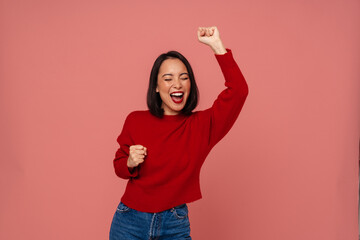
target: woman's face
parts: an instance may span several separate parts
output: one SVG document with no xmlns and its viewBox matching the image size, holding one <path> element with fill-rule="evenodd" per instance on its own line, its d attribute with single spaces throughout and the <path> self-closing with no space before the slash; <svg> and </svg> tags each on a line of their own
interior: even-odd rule
<svg viewBox="0 0 360 240">
<path fill-rule="evenodd" d="M 184 107 L 186 103 L 188 97 L 190 93 L 190 87 L 191 85 L 188 73 L 186 67 L 182 61 L 176 58 L 171 58 L 163 61 L 159 69 L 156 91 L 157 93 L 158 91 L 162 100 L 162 106 L 165 115 L 177 115 Z"/>
</svg>

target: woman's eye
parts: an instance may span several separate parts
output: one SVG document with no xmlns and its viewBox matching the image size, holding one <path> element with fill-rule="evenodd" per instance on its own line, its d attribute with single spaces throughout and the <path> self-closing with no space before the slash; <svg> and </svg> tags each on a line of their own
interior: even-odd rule
<svg viewBox="0 0 360 240">
<path fill-rule="evenodd" d="M 182 78 L 182 80 L 187 80 L 189 78 Z"/>
<path fill-rule="evenodd" d="M 165 81 L 171 81 L 173 79 L 165 79 Z"/>
</svg>

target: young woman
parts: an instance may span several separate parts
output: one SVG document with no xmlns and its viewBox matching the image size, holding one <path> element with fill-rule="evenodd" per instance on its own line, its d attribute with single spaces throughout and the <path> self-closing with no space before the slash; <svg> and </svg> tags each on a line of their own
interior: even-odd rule
<svg viewBox="0 0 360 240">
<path fill-rule="evenodd" d="M 243 106 L 248 93 L 248 86 L 238 66 L 234 60 L 230 49 L 224 47 L 216 27 L 199 27 L 197 31 L 198 40 L 211 48 L 224 76 L 226 89 L 222 91 L 209 109 L 192 112 L 197 105 L 198 97 L 198 91 L 191 66 L 184 56 L 175 51 L 162 54 L 156 59 L 151 72 L 147 100 L 149 110 L 132 112 L 127 116 L 121 133 L 117 139 L 120 146 L 115 155 L 114 166 L 116 175 L 128 180 L 126 189 L 115 212 L 110 229 L 110 240 L 123 239 L 129 240 L 136 239 L 191 239 L 187 204 L 201 198 L 199 179 L 201 166 L 212 148 L 226 135 L 236 120 Z M 221 163 L 228 160 L 222 159 Z"/>
</svg>

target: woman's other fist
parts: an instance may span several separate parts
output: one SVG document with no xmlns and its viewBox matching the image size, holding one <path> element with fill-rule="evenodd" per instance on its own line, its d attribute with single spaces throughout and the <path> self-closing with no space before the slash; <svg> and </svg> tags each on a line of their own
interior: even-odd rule
<svg viewBox="0 0 360 240">
<path fill-rule="evenodd" d="M 127 163 L 128 168 L 132 168 L 136 167 L 143 162 L 147 154 L 147 148 L 141 145 L 131 145 L 129 149 L 129 155 Z"/>
</svg>

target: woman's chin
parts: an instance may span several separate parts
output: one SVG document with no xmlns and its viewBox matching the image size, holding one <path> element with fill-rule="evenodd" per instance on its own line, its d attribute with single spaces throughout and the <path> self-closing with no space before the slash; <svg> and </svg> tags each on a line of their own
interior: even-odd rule
<svg viewBox="0 0 360 240">
<path fill-rule="evenodd" d="M 185 103 L 186 101 L 181 102 L 183 103 L 178 103 L 172 102 L 168 105 L 169 104 L 166 104 L 167 108 L 171 114 L 165 114 L 168 115 L 176 115 L 180 113 L 183 109 L 185 107 Z M 164 105 L 162 108 L 164 109 Z"/>
<path fill-rule="evenodd" d="M 166 111 L 165 110 L 164 108 L 164 114 L 167 115 L 176 115 L 180 114 L 183 108 L 184 107 L 174 107 L 176 108 L 171 108 Z"/>
<path fill-rule="evenodd" d="M 171 109 L 174 111 L 179 112 L 183 110 L 184 106 L 184 104 L 179 105 L 181 106 L 175 106 Z"/>
</svg>

